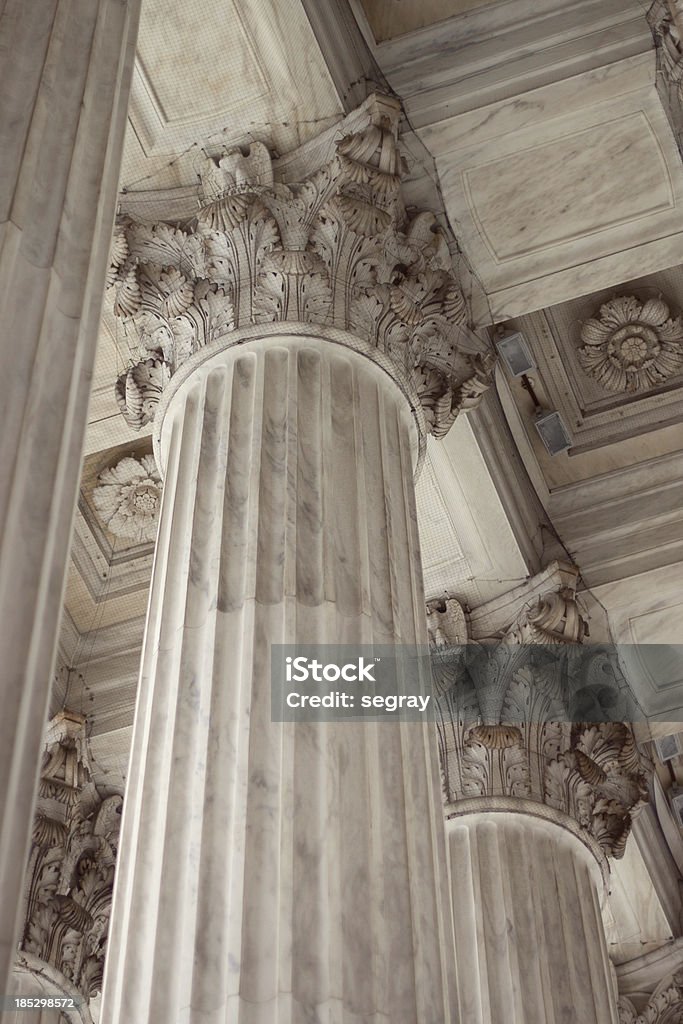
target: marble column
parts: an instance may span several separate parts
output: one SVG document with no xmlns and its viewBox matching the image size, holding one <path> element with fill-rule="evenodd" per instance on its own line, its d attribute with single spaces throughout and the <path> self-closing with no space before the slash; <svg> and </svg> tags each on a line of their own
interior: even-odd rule
<svg viewBox="0 0 683 1024">
<path fill-rule="evenodd" d="M 456 601 L 432 602 L 428 614 L 435 670 L 441 695 L 438 727 L 455 927 L 457 989 L 460 1019 L 471 1024 L 540 1024 L 575 1021 L 585 1024 L 617 1024 L 617 1006 L 601 913 L 609 882 L 609 858 L 623 856 L 634 812 L 647 796 L 646 776 L 628 720 L 632 704 L 613 648 L 583 644 L 586 627 L 578 606 L 568 567 L 560 568 L 558 590 L 547 590 L 548 572 L 527 583 L 499 607 L 492 607 L 488 625 L 504 614 L 498 641 L 471 648 Z M 463 646 L 451 647 L 451 634 Z"/>
<path fill-rule="evenodd" d="M 408 217 L 402 197 L 397 104 L 387 97 L 373 97 L 312 147 L 273 166 L 264 144 L 223 154 L 202 168 L 203 205 L 193 221 L 181 226 L 121 223 L 112 253 L 115 311 L 139 337 L 141 359 L 118 379 L 115 395 L 132 427 L 154 420 L 156 458 L 165 478 L 102 1004 L 102 1024 L 170 1020 L 198 1024 L 381 1024 L 454 1021 L 451 991 L 453 948 L 433 727 L 428 723 L 285 723 L 271 722 L 270 648 L 273 643 L 422 644 L 426 635 L 413 480 L 427 430 L 440 435 L 487 387 L 486 352 L 467 330 L 467 305 L 453 270 L 446 237 L 428 211 Z"/>
<path fill-rule="evenodd" d="M 461 1020 L 477 1024 L 546 1024 L 551 1021 L 580 1021 L 584 1024 L 609 1024 L 616 1021 L 616 1007 L 600 905 L 605 893 L 604 879 L 597 859 L 576 834 L 561 825 L 526 813 L 498 812 L 488 809 L 447 820 L 447 835 L 453 886 L 458 1001 Z"/>
<path fill-rule="evenodd" d="M 13 957 L 37 779 L 76 494 L 99 317 L 115 203 L 140 0 L 5 0 L 0 17 L 0 272 L 0 407 L 2 411 L 2 444 L 0 450 L 0 643 L 2 658 L 0 740 L 0 979 L 6 979 Z"/>
<path fill-rule="evenodd" d="M 329 338 L 277 334 L 231 346 L 196 366 L 168 400 L 159 445 L 165 483 L 147 632 L 102 1022 L 176 1020 L 217 1024 L 275 1024 L 318 1020 L 401 1024 L 453 1020 L 447 986 L 449 937 L 442 919 L 445 876 L 432 724 L 272 723 L 270 645 L 274 643 L 426 643 L 413 486 L 417 439 L 411 408 L 392 378 L 369 359 Z"/>
</svg>

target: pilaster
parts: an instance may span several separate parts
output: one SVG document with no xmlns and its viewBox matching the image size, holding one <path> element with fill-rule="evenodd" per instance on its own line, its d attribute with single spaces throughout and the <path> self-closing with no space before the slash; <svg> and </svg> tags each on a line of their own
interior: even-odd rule
<svg viewBox="0 0 683 1024">
<path fill-rule="evenodd" d="M 2 111 L 0 115 L 0 320 L 4 328 L 0 354 L 0 406 L 3 418 L 0 463 L 0 646 L 3 653 L 0 741 L 0 989 L 13 962 L 20 917 L 21 881 L 28 851 L 41 741 L 45 722 L 79 474 L 103 288 L 114 214 L 139 11 L 139 0 L 45 0 L 39 3 L 5 0 L 0 17 Z"/>
</svg>

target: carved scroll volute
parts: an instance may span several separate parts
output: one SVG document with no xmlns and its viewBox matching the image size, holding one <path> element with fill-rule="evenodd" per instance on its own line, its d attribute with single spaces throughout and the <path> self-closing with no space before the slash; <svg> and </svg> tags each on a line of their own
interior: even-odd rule
<svg viewBox="0 0 683 1024">
<path fill-rule="evenodd" d="M 556 591 L 548 591 L 539 598 L 523 608 L 515 621 L 506 633 L 504 639 L 507 644 L 537 644 L 582 643 L 587 634 L 588 625 L 580 610 L 574 587 L 562 587 Z"/>
</svg>

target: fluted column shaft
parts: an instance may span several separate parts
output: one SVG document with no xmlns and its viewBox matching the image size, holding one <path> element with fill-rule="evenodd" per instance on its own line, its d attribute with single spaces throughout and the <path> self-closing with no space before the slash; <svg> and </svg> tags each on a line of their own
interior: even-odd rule
<svg viewBox="0 0 683 1024">
<path fill-rule="evenodd" d="M 618 1020 L 600 906 L 602 876 L 596 859 L 579 838 L 557 823 L 522 813 L 487 812 L 462 815 L 446 821 L 452 879 L 456 943 L 457 987 L 461 1020 L 473 1024 L 608 1024 Z"/>
<path fill-rule="evenodd" d="M 0 17 L 0 226 L 0 407 L 2 414 L 0 457 L 0 648 L 2 655 L 0 746 L 0 983 L 3 987 L 14 952 L 35 791 L 79 475 L 90 384 L 115 202 L 140 0 L 5 0 Z"/>
<path fill-rule="evenodd" d="M 414 643 L 426 640 L 413 485 L 415 430 L 409 404 L 389 376 L 365 357 L 329 341 L 285 335 L 228 348 L 197 367 L 172 396 L 165 415 L 160 447 L 165 483 L 110 937 L 102 1023 L 181 1021 L 193 1024 L 385 1024 L 452 1022 L 447 979 L 453 953 L 446 925 L 445 850 L 432 730 L 430 724 L 272 723 L 270 647 L 271 643 Z"/>
</svg>

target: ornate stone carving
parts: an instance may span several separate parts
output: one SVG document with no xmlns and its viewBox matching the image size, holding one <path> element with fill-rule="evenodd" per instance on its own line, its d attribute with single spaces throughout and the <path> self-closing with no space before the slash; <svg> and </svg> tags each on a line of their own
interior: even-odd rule
<svg viewBox="0 0 683 1024">
<path fill-rule="evenodd" d="M 540 815 L 564 821 L 568 816 L 597 852 L 616 857 L 623 855 L 633 813 L 647 797 L 646 777 L 628 721 L 633 718 L 632 697 L 611 646 L 583 646 L 588 628 L 576 601 L 577 568 L 555 562 L 524 587 L 517 589 L 490 611 L 492 621 L 502 621 L 496 639 L 464 646 L 459 616 L 449 601 L 430 602 L 428 613 L 433 650 L 432 667 L 440 714 L 437 720 L 444 798 L 449 816 L 463 813 L 481 799 L 512 809 L 518 800 L 538 805 Z"/>
<path fill-rule="evenodd" d="M 446 597 L 431 600 L 427 602 L 427 611 L 428 629 L 430 645 L 434 648 L 449 648 L 468 642 L 468 632 L 466 616 L 463 606 L 454 598 Z"/>
<path fill-rule="evenodd" d="M 98 476 L 98 485 L 93 489 L 92 498 L 102 523 L 117 537 L 140 543 L 155 542 L 162 484 L 153 456 L 147 455 L 139 459 L 128 456 L 120 460 L 115 466 L 106 469 Z"/>
<path fill-rule="evenodd" d="M 628 693 L 612 650 L 559 644 L 541 647 L 505 644 L 462 648 L 452 659 L 436 657 L 433 668 L 441 711 L 438 727 L 444 794 L 448 812 L 458 814 L 460 802 L 474 798 L 521 799 L 544 805 L 544 813 L 568 815 L 607 856 L 622 857 L 634 812 L 647 797 L 646 777 L 630 727 L 614 718 L 629 719 Z"/>
<path fill-rule="evenodd" d="M 492 357 L 468 327 L 468 307 L 454 272 L 447 242 L 432 213 L 407 214 L 401 195 L 402 162 L 397 143 L 398 112 L 387 101 L 367 126 L 338 140 L 334 158 L 298 185 L 276 183 L 264 145 L 253 143 L 247 155 L 237 150 L 205 163 L 201 176 L 205 201 L 193 222 L 180 227 L 127 223 L 118 227 L 113 247 L 109 283 L 115 314 L 135 325 L 144 359 L 120 377 L 115 390 L 121 409 L 130 425 L 136 428 L 152 420 L 158 395 L 168 379 L 189 356 L 241 326 L 289 321 L 330 326 L 351 332 L 389 357 L 418 393 L 430 432 L 442 437 L 460 411 L 475 406 L 489 382 Z"/>
<path fill-rule="evenodd" d="M 101 988 L 119 831 L 122 800 L 117 794 L 102 798 L 91 782 L 85 743 L 85 718 L 70 711 L 62 711 L 50 724 L 39 792 L 28 871 L 26 923 L 20 947 L 23 952 L 56 970 L 79 990 L 87 1002 Z"/>
<path fill-rule="evenodd" d="M 596 317 L 586 321 L 581 328 L 581 338 L 584 343 L 578 352 L 582 367 L 607 390 L 619 392 L 637 392 L 655 387 L 683 368 L 683 323 L 680 316 L 673 317 L 667 304 L 662 298 L 656 298 L 643 302 L 632 296 L 620 296 L 603 304 Z"/>
<path fill-rule="evenodd" d="M 622 997 L 618 1001 L 619 1011 L 619 1024 L 683 1024 L 683 969 L 663 979 L 661 983 L 657 986 L 644 1011 L 639 1015 L 628 998 Z"/>
<path fill-rule="evenodd" d="M 581 643 L 588 632 L 587 622 L 580 613 L 576 599 L 575 588 L 568 586 L 555 591 L 549 591 L 524 608 L 503 638 L 507 644 L 536 644 Z"/>
<path fill-rule="evenodd" d="M 153 421 L 155 412 L 164 387 L 170 379 L 171 371 L 169 364 L 165 360 L 161 349 L 148 358 L 140 361 L 129 369 L 117 379 L 115 387 L 115 396 L 121 412 L 129 426 L 137 430 Z M 144 345 L 145 333 L 141 324 L 141 340 Z"/>
</svg>

